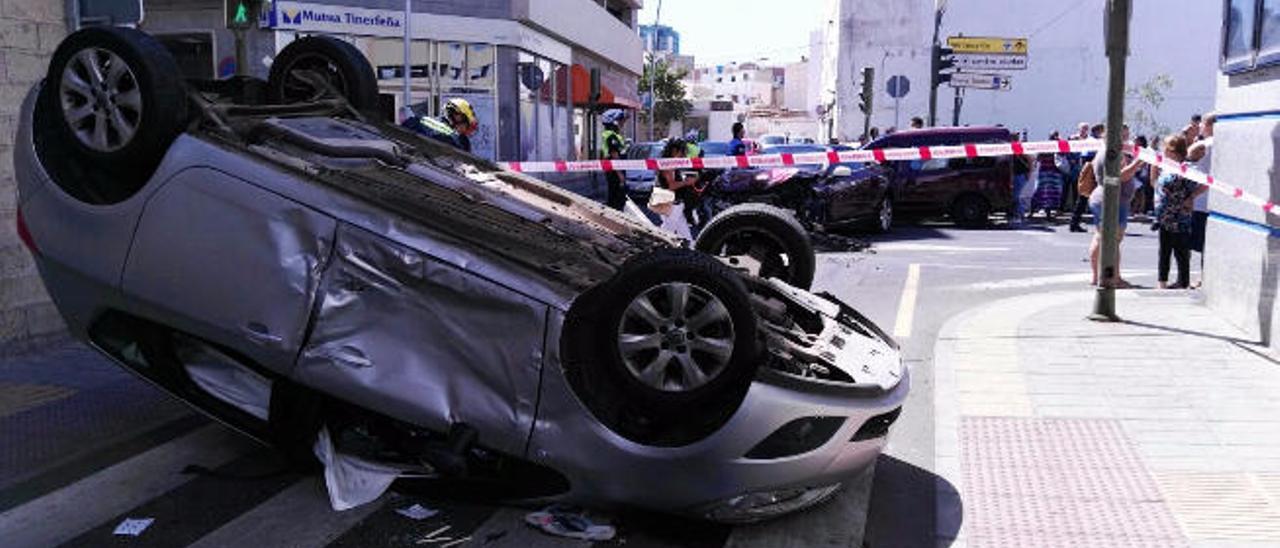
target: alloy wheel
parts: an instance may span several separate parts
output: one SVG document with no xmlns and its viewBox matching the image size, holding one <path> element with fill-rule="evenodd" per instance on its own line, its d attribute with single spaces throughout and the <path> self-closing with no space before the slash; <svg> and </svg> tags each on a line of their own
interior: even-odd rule
<svg viewBox="0 0 1280 548">
<path fill-rule="evenodd" d="M 624 311 L 617 330 L 617 348 L 627 371 L 644 386 L 667 392 L 688 392 L 708 384 L 725 370 L 733 353 L 734 343 L 734 326 L 728 309 L 723 302 L 709 291 L 695 284 L 672 282 L 654 286 L 635 297 Z"/>
<path fill-rule="evenodd" d="M 78 140 L 89 149 L 99 152 L 114 152 L 127 146 L 136 134 L 143 118 L 143 103 L 139 83 L 134 73 L 123 59 L 113 52 L 99 48 L 86 48 L 75 55 L 66 65 L 61 76 L 59 97 L 64 118 Z"/>
</svg>

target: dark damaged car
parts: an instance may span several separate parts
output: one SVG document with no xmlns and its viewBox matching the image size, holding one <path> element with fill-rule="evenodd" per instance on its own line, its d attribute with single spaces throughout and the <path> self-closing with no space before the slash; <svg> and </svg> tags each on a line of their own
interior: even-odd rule
<svg viewBox="0 0 1280 548">
<path fill-rule="evenodd" d="M 22 108 L 15 154 L 18 183 L 18 232 L 34 256 L 41 276 L 72 334 L 154 384 L 241 431 L 305 460 L 323 431 L 341 452 L 402 467 L 418 476 L 513 486 L 509 496 L 642 507 L 724 521 L 758 520 L 818 503 L 878 455 L 908 391 L 908 376 L 893 340 L 853 309 L 837 300 L 736 270 L 648 225 L 526 176 L 509 172 L 366 115 L 378 108 L 371 71 L 358 50 L 336 39 L 297 39 L 276 56 L 269 81 L 183 82 L 173 59 L 155 39 L 133 29 L 90 28 L 73 33 L 58 48 L 45 81 L 30 92 Z"/>
</svg>

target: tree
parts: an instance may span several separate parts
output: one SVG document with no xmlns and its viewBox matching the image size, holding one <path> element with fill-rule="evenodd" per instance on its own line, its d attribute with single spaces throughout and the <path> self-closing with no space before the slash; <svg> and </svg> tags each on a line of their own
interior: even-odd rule
<svg viewBox="0 0 1280 548">
<path fill-rule="evenodd" d="M 665 59 L 656 59 L 651 55 L 645 66 L 643 77 L 638 81 L 640 97 L 648 96 L 652 85 L 654 98 L 653 102 L 654 128 L 662 128 L 661 134 L 665 134 L 667 128 L 672 121 L 683 120 L 692 108 L 692 103 L 686 100 L 686 90 L 682 80 L 686 76 L 687 71 L 672 68 Z M 650 113 L 647 108 L 643 113 L 644 120 L 648 121 Z"/>
<path fill-rule="evenodd" d="M 1173 130 L 1159 122 L 1158 116 L 1160 108 L 1166 100 L 1168 91 L 1172 89 L 1174 82 L 1170 75 L 1161 73 L 1153 76 L 1144 83 L 1136 87 L 1131 87 L 1126 90 L 1126 118 L 1134 135 L 1149 135 L 1153 139 L 1170 134 Z"/>
</svg>

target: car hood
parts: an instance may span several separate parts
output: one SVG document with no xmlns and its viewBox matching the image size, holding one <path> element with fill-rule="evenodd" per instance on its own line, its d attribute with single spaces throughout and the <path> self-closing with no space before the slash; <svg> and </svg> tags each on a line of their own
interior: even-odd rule
<svg viewBox="0 0 1280 548">
<path fill-rule="evenodd" d="M 524 267 L 528 273 L 570 290 L 581 291 L 613 276 L 619 266 L 632 257 L 659 248 L 683 245 L 677 238 L 653 226 L 532 177 L 503 170 L 493 164 L 390 125 L 329 117 L 255 119 L 249 132 L 250 152 L 303 172 L 319 182 L 433 230 L 468 243 Z"/>
</svg>

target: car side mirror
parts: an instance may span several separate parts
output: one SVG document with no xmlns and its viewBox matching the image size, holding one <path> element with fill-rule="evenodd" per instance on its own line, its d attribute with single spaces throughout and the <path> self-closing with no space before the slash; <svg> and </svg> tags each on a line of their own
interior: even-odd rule
<svg viewBox="0 0 1280 548">
<path fill-rule="evenodd" d="M 852 175 L 853 171 L 849 166 L 841 165 L 837 165 L 831 170 L 830 175 L 834 177 L 848 177 Z"/>
</svg>

